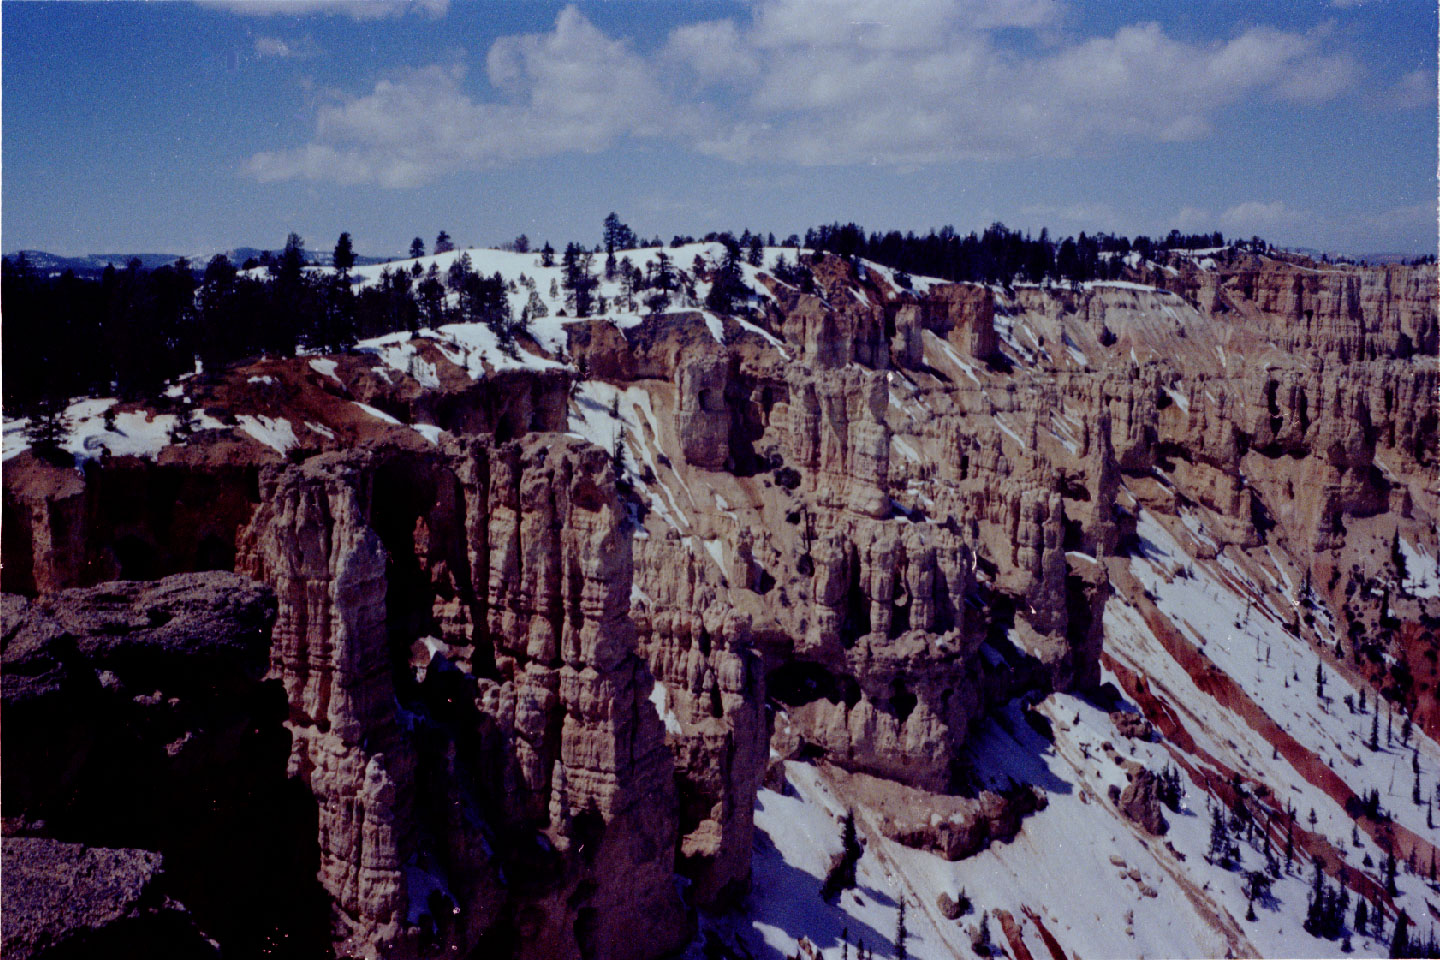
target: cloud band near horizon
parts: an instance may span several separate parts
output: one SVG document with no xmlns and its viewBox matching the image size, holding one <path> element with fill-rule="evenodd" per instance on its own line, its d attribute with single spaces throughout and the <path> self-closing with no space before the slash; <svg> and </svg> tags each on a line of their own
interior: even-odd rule
<svg viewBox="0 0 1440 960">
<path fill-rule="evenodd" d="M 1050 0 L 886 3 L 879 0 L 834 0 L 818 6 L 804 0 L 762 0 L 746 21 L 722 18 L 672 28 L 659 48 L 641 53 L 629 38 L 607 35 L 574 6 L 563 8 L 548 32 L 498 37 L 487 50 L 482 86 L 466 62 L 433 63 L 393 73 L 362 93 L 343 93 L 316 107 L 309 142 L 252 153 L 244 172 L 260 182 L 307 180 L 401 188 L 421 186 L 443 176 L 567 153 L 594 153 L 625 142 L 658 143 L 740 164 L 765 160 L 807 167 L 866 163 L 913 169 L 955 161 L 1106 154 L 1130 143 L 1194 142 L 1213 136 L 1230 109 L 1255 100 L 1301 109 L 1351 94 L 1364 77 L 1362 64 L 1342 48 L 1328 24 L 1300 32 L 1253 26 L 1226 40 L 1200 44 L 1177 39 L 1154 21 L 1122 26 L 1109 35 L 1070 39 L 1060 30 L 1064 9 Z M 1406 77 L 1403 97 L 1425 79 Z"/>
</svg>

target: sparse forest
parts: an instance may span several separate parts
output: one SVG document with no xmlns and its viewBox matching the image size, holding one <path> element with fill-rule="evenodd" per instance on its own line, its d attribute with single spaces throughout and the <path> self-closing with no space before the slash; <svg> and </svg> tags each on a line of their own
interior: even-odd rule
<svg viewBox="0 0 1440 960">
<path fill-rule="evenodd" d="M 9 359 L 4 387 L 5 406 L 20 413 L 45 409 L 73 396 L 114 394 L 127 400 L 154 392 L 167 380 L 195 369 L 197 359 L 207 372 L 256 355 L 291 355 L 300 350 L 343 351 L 360 339 L 459 322 L 486 322 L 506 345 L 544 306 L 535 297 L 514 303 L 501 277 L 479 275 L 464 254 L 446 272 L 416 266 L 383 271 L 379 283 L 357 288 L 351 277 L 356 256 L 351 235 L 340 235 L 327 270 L 312 270 L 303 239 L 291 232 L 283 248 L 236 264 L 219 254 L 203 265 L 184 261 L 147 270 L 135 259 L 123 268 L 108 267 L 97 280 L 76 275 L 42 276 L 22 255 L 4 260 L 0 291 L 5 309 L 3 345 Z M 1176 231 L 1159 240 L 1098 234 L 1054 241 L 1044 229 L 1036 239 L 996 223 L 979 234 L 960 235 L 950 226 L 925 234 L 869 233 L 854 224 L 820 226 L 782 239 L 748 231 L 705 234 L 702 240 L 723 244 L 724 254 L 713 273 L 704 305 L 715 311 L 730 312 L 746 295 L 740 264 L 760 265 L 765 247 L 805 248 L 871 260 L 898 269 L 902 285 L 910 273 L 950 280 L 1002 283 L 1056 279 L 1078 281 L 1119 276 L 1124 255 L 1135 252 L 1146 258 L 1166 249 L 1220 246 L 1221 234 L 1184 235 Z M 627 308 L 663 309 L 678 283 L 674 266 L 664 257 L 659 271 L 641 272 L 622 254 L 625 249 L 663 246 L 659 237 L 646 241 L 612 212 L 603 223 L 601 241 L 592 248 L 571 241 L 559 258 L 548 240 L 538 251 L 542 267 L 561 263 L 567 308 L 574 317 L 599 313 L 597 257 L 603 255 L 603 277 L 622 280 L 621 303 Z M 808 273 L 797 262 L 784 262 L 782 279 L 808 288 Z M 436 254 L 456 249 L 449 232 L 439 231 L 432 246 Z M 424 256 L 425 241 L 417 235 L 408 247 L 411 258 Z M 523 235 L 505 246 L 518 252 L 531 247 Z M 696 242 L 694 237 L 676 235 L 670 247 Z"/>
</svg>

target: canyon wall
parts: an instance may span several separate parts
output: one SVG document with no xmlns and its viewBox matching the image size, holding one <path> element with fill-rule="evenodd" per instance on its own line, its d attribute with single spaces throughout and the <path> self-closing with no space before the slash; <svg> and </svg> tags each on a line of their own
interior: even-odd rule
<svg viewBox="0 0 1440 960">
<path fill-rule="evenodd" d="M 1044 798 L 979 793 L 965 754 L 973 725 L 1013 697 L 1099 689 L 1111 558 L 1135 551 L 1141 512 L 1206 512 L 1209 551 L 1277 546 L 1322 571 L 1342 566 L 1347 523 L 1384 514 L 1435 516 L 1437 427 L 1435 342 L 1433 268 L 1327 269 L 1265 261 L 1086 285 L 1006 288 L 934 283 L 902 291 L 878 268 L 817 256 L 808 293 L 761 273 L 753 303 L 733 317 L 693 310 L 565 324 L 564 369 L 515 366 L 476 377 L 420 334 L 403 370 L 377 352 L 339 356 L 330 375 L 303 358 L 264 361 L 182 389 L 199 410 L 280 417 L 310 428 L 299 445 L 278 450 L 223 422 L 149 458 L 117 457 L 57 468 L 26 452 L 6 462 L 4 489 L 4 589 L 39 600 L 7 599 L 7 673 L 16 623 L 69 588 L 122 579 L 86 597 L 135 596 L 137 581 L 193 570 L 234 570 L 236 596 L 275 598 L 246 676 L 269 693 L 267 787 L 304 843 L 285 871 L 340 955 L 653 958 L 693 937 L 697 912 L 741 903 L 749 883 L 756 794 L 777 758 L 805 757 L 927 797 L 950 797 L 1007 836 Z M 917 845 L 968 852 L 992 834 L 976 819 L 939 838 L 922 825 L 902 830 Z M 8 806 L 29 773 L 7 783 L 6 835 L 28 836 Z M 201 905 L 194 913 L 212 937 L 237 937 Z"/>
</svg>

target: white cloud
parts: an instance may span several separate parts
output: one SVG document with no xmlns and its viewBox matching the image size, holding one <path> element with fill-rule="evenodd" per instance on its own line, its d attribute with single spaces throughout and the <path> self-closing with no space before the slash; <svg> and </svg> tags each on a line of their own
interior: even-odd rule
<svg viewBox="0 0 1440 960">
<path fill-rule="evenodd" d="M 1314 225 L 1315 217 L 1307 211 L 1297 210 L 1278 201 L 1247 201 L 1232 206 L 1221 212 L 1217 219 L 1220 228 L 1229 235 L 1259 235 L 1273 237 L 1279 234 L 1291 234 Z"/>
<path fill-rule="evenodd" d="M 289 44 L 279 38 L 264 36 L 257 36 L 254 42 L 255 53 L 261 57 L 277 57 L 284 58 L 290 56 L 291 52 Z"/>
<path fill-rule="evenodd" d="M 1440 234 L 1440 211 L 1434 198 L 1408 205 L 1399 206 L 1363 215 L 1359 219 L 1359 236 L 1369 245 L 1369 249 L 1356 252 L 1380 252 L 1404 250 L 1413 246 L 1416 237 L 1429 237 L 1431 242 L 1424 245 L 1433 254 L 1435 237 Z"/>
<path fill-rule="evenodd" d="M 1437 229 L 1437 203 L 1432 199 L 1385 209 L 1322 214 L 1311 210 L 1294 207 L 1280 200 L 1253 200 L 1236 203 L 1217 213 L 1189 206 L 1182 208 L 1172 221 L 1175 227 L 1185 232 L 1204 232 L 1219 229 L 1228 236 L 1243 237 L 1258 235 L 1279 245 L 1304 245 L 1345 253 L 1358 254 L 1413 250 L 1416 237 L 1433 236 Z"/>
<path fill-rule="evenodd" d="M 1175 228 L 1187 233 L 1210 232 L 1217 228 L 1217 218 L 1209 211 L 1192 206 L 1184 206 L 1172 219 Z"/>
<path fill-rule="evenodd" d="M 700 149 L 735 160 L 774 157 L 806 164 L 873 162 L 916 165 L 957 158 L 993 159 L 1029 155 L 1065 155 L 1109 147 L 1124 139 L 1182 141 L 1208 136 L 1225 109 L 1256 96 L 1314 103 L 1340 94 L 1357 72 L 1352 59 L 1324 51 L 1327 31 L 1300 34 L 1255 27 L 1222 44 L 1197 45 L 1169 37 L 1157 23 L 1140 24 L 1026 57 L 998 45 L 990 32 L 957 15 L 955 4 L 903 4 L 904 18 L 886 18 L 864 0 L 843 4 L 845 15 L 815 16 L 811 5 L 788 0 L 759 9 L 748 38 L 763 58 L 760 78 L 734 125 L 700 144 Z"/>
<path fill-rule="evenodd" d="M 1437 75 L 1435 70 L 1430 68 L 1418 68 L 1404 74 L 1392 85 L 1377 96 L 1376 102 L 1379 106 L 1391 109 L 1404 110 L 1427 107 L 1433 111 L 1440 97 L 1437 93 Z"/>
<path fill-rule="evenodd" d="M 254 51 L 257 58 L 299 59 L 315 56 L 316 48 L 309 38 L 298 40 L 289 40 L 271 36 L 261 35 L 254 38 Z"/>
<path fill-rule="evenodd" d="M 490 82 L 518 102 L 515 118 L 523 124 L 518 133 L 527 156 L 570 149 L 595 150 L 610 145 L 619 135 L 662 136 L 672 132 L 678 109 L 665 92 L 650 64 L 631 51 L 625 41 L 611 39 L 587 20 L 577 9 L 568 6 L 558 15 L 553 32 L 503 38 L 493 43 L 486 61 Z"/>
<path fill-rule="evenodd" d="M 1192 206 L 1183 207 L 1172 219 L 1174 226 L 1184 232 L 1208 232 L 1218 229 L 1228 236 L 1248 237 L 1258 235 L 1268 240 L 1283 243 L 1293 242 L 1297 237 L 1313 235 L 1322 224 L 1317 216 L 1309 211 L 1296 209 L 1279 200 L 1250 200 L 1234 204 L 1217 213 Z"/>
<path fill-rule="evenodd" d="M 707 21 L 675 28 L 662 52 L 662 58 L 670 65 L 690 70 L 703 82 L 736 81 L 753 77 L 759 70 L 760 62 L 756 52 L 742 41 L 739 30 L 733 20 Z"/>
<path fill-rule="evenodd" d="M 1123 215 L 1108 203 L 1087 201 L 1068 204 L 1033 204 L 1022 207 L 1019 214 L 1039 226 L 1043 225 L 1062 230 L 1119 231 L 1135 221 L 1130 216 Z"/>
<path fill-rule="evenodd" d="M 451 172 L 573 151 L 592 152 L 605 149 L 624 136 L 656 138 L 693 133 L 695 111 L 672 102 L 647 65 L 622 41 L 609 39 L 574 8 L 564 9 L 551 33 L 502 38 L 491 47 L 486 65 L 490 83 L 508 97 L 504 102 L 476 102 L 464 87 L 464 67 L 429 66 L 377 82 L 369 94 L 318 108 L 315 141 L 298 149 L 256 153 L 247 164 L 248 173 L 264 182 L 299 178 L 353 183 L 372 182 L 389 187 L 412 187 Z"/>
<path fill-rule="evenodd" d="M 358 20 L 372 20 L 414 14 L 437 18 L 443 16 L 448 9 L 449 0 L 195 0 L 202 6 L 242 15 L 269 16 L 343 15 Z"/>
<path fill-rule="evenodd" d="M 1056 0 L 910 0 L 760 0 L 746 23 L 720 19 L 681 26 L 648 58 L 600 30 L 573 6 L 563 9 L 550 32 L 499 38 L 488 51 L 486 73 L 501 99 L 477 101 L 454 68 L 430 67 L 377 83 L 370 93 L 318 108 L 315 136 L 306 147 L 256 154 L 248 170 L 263 179 L 347 177 L 397 186 L 418 184 L 442 173 L 570 151 L 596 151 L 628 138 L 664 141 L 737 162 L 766 159 L 805 165 L 875 163 L 911 168 L 952 160 L 1068 155 L 1116 149 L 1128 141 L 1190 141 L 1210 135 L 1230 107 L 1260 98 L 1311 104 L 1339 96 L 1359 74 L 1353 59 L 1334 49 L 1333 31 L 1325 27 L 1303 33 L 1252 27 L 1223 42 L 1203 44 L 1172 38 L 1157 23 L 1130 24 L 1109 35 L 1067 41 L 1054 39 L 1065 12 Z M 999 29 L 1030 31 L 1041 43 L 1018 47 L 1000 42 Z"/>
</svg>

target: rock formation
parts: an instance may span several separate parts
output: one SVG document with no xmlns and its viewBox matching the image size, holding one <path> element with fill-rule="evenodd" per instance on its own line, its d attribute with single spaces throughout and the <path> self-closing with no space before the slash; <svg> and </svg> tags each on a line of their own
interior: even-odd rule
<svg viewBox="0 0 1440 960">
<path fill-rule="evenodd" d="M 160 894 L 162 857 L 153 851 L 88 847 L 45 838 L 8 836 L 3 839 L 3 948 L 7 957 L 35 960 L 48 957 L 135 957 L 159 955 L 178 958 L 218 958 L 218 947 L 201 933 L 182 906 Z"/>
<path fill-rule="evenodd" d="M 314 876 L 315 819 L 309 800 L 286 777 L 285 693 L 263 677 L 276 604 L 267 589 L 233 573 L 184 574 L 156 582 L 123 581 L 49 594 L 33 601 L 7 594 L 3 601 L 3 745 L 7 944 L 13 915 L 18 936 L 37 956 L 71 938 L 103 954 L 107 943 L 124 956 L 130 944 L 172 943 L 185 955 L 210 955 L 210 937 L 241 953 L 267 949 L 298 957 L 329 949 L 329 929 Z M 66 886 L 75 892 L 64 914 L 51 911 Z"/>
<path fill-rule="evenodd" d="M 434 332 L 335 358 L 331 375 L 304 358 L 266 360 L 181 389 L 201 409 L 304 423 L 295 447 L 273 448 L 223 420 L 155 457 L 94 460 L 77 473 L 20 454 L 6 462 L 4 563 L 5 599 L 5 836 L 87 846 L 43 855 L 65 865 L 114 847 L 115 916 L 149 924 L 177 914 L 149 893 L 197 869 L 180 845 L 193 804 L 238 777 L 281 812 L 292 855 L 240 849 L 257 827 L 224 803 L 214 815 L 239 831 L 225 853 L 298 904 L 291 915 L 260 898 L 267 926 L 348 955 L 651 958 L 685 945 L 703 914 L 743 903 L 750 882 L 757 794 L 794 760 L 812 763 L 868 804 L 884 837 L 957 859 L 1016 836 L 1046 794 L 976 777 L 974 738 L 1001 706 L 1070 691 L 1099 697 L 1108 618 L 1117 601 L 1148 610 L 1126 563 L 1161 548 L 1139 534 L 1157 514 L 1206 559 L 1276 551 L 1307 572 L 1307 611 L 1344 605 L 1352 526 L 1381 517 L 1420 531 L 1440 510 L 1437 441 L 1434 268 L 1324 268 L 1239 253 L 1212 269 L 1184 261 L 1133 267 L 1126 282 L 1042 286 L 927 283 L 902 291 L 878 266 L 807 254 L 801 286 L 758 272 L 753 301 L 733 316 L 699 311 L 683 276 L 671 312 L 564 322 L 559 340 L 524 339 L 518 363 L 459 362 Z M 215 884 L 183 899 L 198 929 L 224 946 L 243 942 Z M 1155 775 L 1141 770 L 1114 801 L 1149 834 L 1164 833 Z M 179 784 L 174 805 L 140 811 L 116 757 Z M 1116 710 L 1116 730 L 1147 743 L 1168 729 Z M 156 576 L 218 567 L 244 574 L 195 574 L 144 585 Z M 14 734 L 44 726 L 51 749 Z M 102 783 L 124 802 L 97 810 Z M 205 757 L 243 757 L 223 770 Z"/>
</svg>

